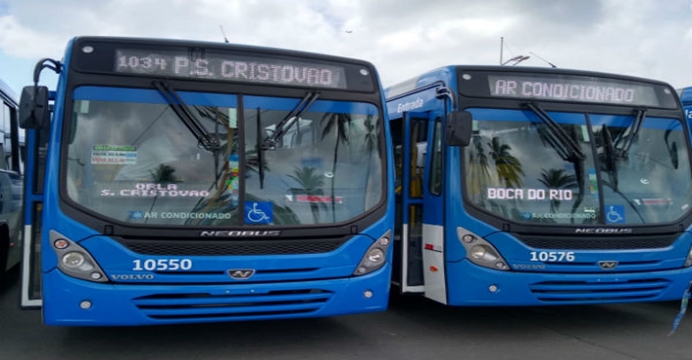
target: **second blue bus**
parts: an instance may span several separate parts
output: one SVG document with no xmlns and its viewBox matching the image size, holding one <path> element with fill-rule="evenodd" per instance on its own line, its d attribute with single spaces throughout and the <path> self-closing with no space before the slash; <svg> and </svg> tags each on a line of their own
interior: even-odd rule
<svg viewBox="0 0 692 360">
<path fill-rule="evenodd" d="M 595 72 L 543 68 L 487 66 L 449 66 L 429 71 L 385 90 L 395 152 L 397 191 L 394 281 L 402 293 L 419 293 L 440 303 L 459 306 L 560 305 L 680 300 L 692 280 L 692 173 L 689 131 L 677 94 L 669 84 L 653 80 Z"/>
</svg>

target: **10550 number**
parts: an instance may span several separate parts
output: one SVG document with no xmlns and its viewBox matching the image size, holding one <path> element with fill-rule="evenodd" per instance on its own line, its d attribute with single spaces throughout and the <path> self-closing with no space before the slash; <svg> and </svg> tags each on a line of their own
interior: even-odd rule
<svg viewBox="0 0 692 360">
<path fill-rule="evenodd" d="M 133 261 L 133 271 L 165 271 L 190 270 L 192 267 L 192 259 L 149 259 L 143 260 L 137 259 Z"/>
</svg>

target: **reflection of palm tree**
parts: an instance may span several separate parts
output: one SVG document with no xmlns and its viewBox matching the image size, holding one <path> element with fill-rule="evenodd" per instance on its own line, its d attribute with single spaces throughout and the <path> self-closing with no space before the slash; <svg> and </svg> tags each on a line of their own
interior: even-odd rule
<svg viewBox="0 0 692 360">
<path fill-rule="evenodd" d="M 154 171 L 150 171 L 151 181 L 155 183 L 167 184 L 172 183 L 178 183 L 179 181 L 174 174 L 175 168 L 165 164 L 160 164 Z"/>
<path fill-rule="evenodd" d="M 490 148 L 490 154 L 495 164 L 498 177 L 501 182 L 504 182 L 504 185 L 509 188 L 517 188 L 522 186 L 522 176 L 524 176 L 524 172 L 521 164 L 519 160 L 510 153 L 512 149 L 510 145 L 501 143 L 499 137 L 493 137 L 488 145 Z"/>
<path fill-rule="evenodd" d="M 344 144 L 348 144 L 349 141 L 348 136 L 348 131 L 352 122 L 351 114 L 327 113 L 322 119 L 321 121 L 324 125 L 322 133 L 322 140 L 334 129 L 336 129 L 336 140 L 334 148 L 334 153 L 332 167 L 332 173 L 330 190 L 332 199 L 332 209 L 333 221 L 336 222 L 336 216 L 334 196 L 335 188 L 334 190 L 335 183 L 334 183 L 336 176 L 336 167 L 338 156 L 339 143 L 343 142 Z"/>
<path fill-rule="evenodd" d="M 470 193 L 474 195 L 480 194 L 481 200 L 485 200 L 485 193 L 481 190 L 490 184 L 490 174 L 488 157 L 485 152 L 481 136 L 473 136 L 473 144 L 474 150 L 469 150 L 469 165 Z"/>
<path fill-rule="evenodd" d="M 364 145 L 368 153 L 371 154 L 376 147 L 379 133 L 378 129 L 379 129 L 373 121 L 373 115 L 368 115 L 364 122 L 364 126 L 366 132 L 364 136 Z"/>
<path fill-rule="evenodd" d="M 364 142 L 365 149 L 367 153 L 366 174 L 365 180 L 369 183 L 371 166 L 372 156 L 373 151 L 376 150 L 379 131 L 378 130 L 379 128 L 373 122 L 373 116 L 368 115 L 364 122 L 365 129 Z"/>
<path fill-rule="evenodd" d="M 245 167 L 249 173 L 251 171 L 259 173 L 260 165 L 260 156 L 258 156 L 259 153 L 257 149 L 254 149 L 245 151 Z M 262 159 L 262 169 L 265 171 L 269 171 L 270 169 L 265 159 Z M 280 150 L 269 150 L 272 151 L 282 151 Z M 246 177 L 249 176 L 246 172 Z M 263 151 L 265 150 L 260 150 Z"/>
<path fill-rule="evenodd" d="M 165 164 L 160 164 L 154 171 L 150 171 L 150 175 L 152 183 L 158 183 L 164 185 L 179 182 L 174 174 L 175 168 Z M 149 212 L 152 212 L 159 196 L 155 196 L 152 201 Z"/>
<path fill-rule="evenodd" d="M 238 135 L 234 127 L 230 127 L 230 118 L 229 114 L 220 111 L 218 107 L 208 106 L 195 106 L 198 115 L 203 118 L 212 121 L 214 126 L 214 135 L 220 143 L 220 148 L 214 153 L 215 157 L 214 162 L 214 180 L 208 190 L 216 189 L 212 195 L 206 199 L 202 199 L 194 206 L 193 211 L 205 213 L 214 211 L 211 209 L 223 209 L 230 212 L 225 206 L 225 202 L 231 197 L 227 196 L 228 186 L 219 186 L 219 184 L 228 184 L 231 180 L 231 170 L 227 160 L 229 155 L 236 152 L 238 140 Z M 221 130 L 225 131 L 226 139 L 220 138 L 217 136 L 224 133 Z M 224 158 L 227 161 L 219 161 Z M 216 167 L 222 166 L 220 170 Z M 198 224 L 202 220 L 197 220 Z M 205 126 L 207 130 L 210 128 Z"/>
<path fill-rule="evenodd" d="M 323 187 L 324 185 L 324 179 L 322 175 L 318 173 L 316 168 L 308 166 L 307 167 L 295 168 L 294 175 L 287 175 L 302 186 L 301 192 L 308 196 L 319 196 L 324 195 Z M 313 214 L 314 224 L 319 223 L 319 214 L 320 204 L 326 211 L 326 205 L 319 200 L 309 198 L 310 207 Z"/>
<path fill-rule="evenodd" d="M 566 173 L 564 169 L 552 169 L 548 170 L 542 169 L 541 179 L 537 180 L 550 189 L 556 189 L 561 190 L 575 188 L 578 186 L 576 177 L 575 175 Z M 550 209 L 551 213 L 555 213 L 558 209 L 560 204 L 560 200 L 555 199 L 551 201 Z"/>
</svg>

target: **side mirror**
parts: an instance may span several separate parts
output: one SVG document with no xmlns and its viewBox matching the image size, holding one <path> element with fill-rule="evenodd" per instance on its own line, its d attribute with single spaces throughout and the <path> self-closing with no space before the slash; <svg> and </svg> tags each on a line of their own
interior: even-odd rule
<svg viewBox="0 0 692 360">
<path fill-rule="evenodd" d="M 48 100 L 49 102 L 49 94 L 47 86 L 27 86 L 23 88 L 20 100 L 19 113 L 19 127 L 26 129 L 39 129 L 48 126 L 50 114 Z"/>
<path fill-rule="evenodd" d="M 471 113 L 464 111 L 455 111 L 448 114 L 446 121 L 446 143 L 450 146 L 455 146 L 464 147 L 469 145 L 472 133 L 472 117 Z"/>
</svg>

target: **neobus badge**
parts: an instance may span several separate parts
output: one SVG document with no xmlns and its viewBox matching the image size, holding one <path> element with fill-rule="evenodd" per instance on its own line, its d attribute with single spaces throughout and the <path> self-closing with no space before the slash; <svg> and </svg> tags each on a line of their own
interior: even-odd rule
<svg viewBox="0 0 692 360">
<path fill-rule="evenodd" d="M 282 233 L 278 230 L 260 230 L 256 231 L 250 230 L 245 231 L 235 230 L 229 231 L 202 231 L 199 236 L 206 237 L 269 237 L 278 236 Z"/>
<path fill-rule="evenodd" d="M 633 228 L 576 228 L 574 233 L 595 234 L 629 234 L 633 232 Z"/>
<path fill-rule="evenodd" d="M 232 270 L 228 270 L 228 272 L 229 276 L 235 279 L 242 280 L 248 279 L 254 275 L 255 271 L 254 269 L 230 269 Z"/>
</svg>

